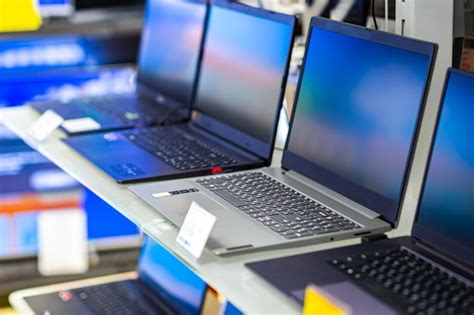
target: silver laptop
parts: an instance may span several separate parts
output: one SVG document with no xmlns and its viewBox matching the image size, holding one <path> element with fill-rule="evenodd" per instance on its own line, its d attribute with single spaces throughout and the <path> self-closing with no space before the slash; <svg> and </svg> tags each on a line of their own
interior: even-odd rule
<svg viewBox="0 0 474 315">
<path fill-rule="evenodd" d="M 281 168 L 267 168 L 221 175 L 134 185 L 130 189 L 179 227 L 182 223 L 192 202 L 196 202 L 218 218 L 207 247 L 218 255 L 319 243 L 383 233 L 393 228 L 397 223 L 413 155 L 437 48 L 435 44 L 428 43 L 319 18 L 313 18 L 311 26 L 289 134 L 283 156 Z"/>
</svg>

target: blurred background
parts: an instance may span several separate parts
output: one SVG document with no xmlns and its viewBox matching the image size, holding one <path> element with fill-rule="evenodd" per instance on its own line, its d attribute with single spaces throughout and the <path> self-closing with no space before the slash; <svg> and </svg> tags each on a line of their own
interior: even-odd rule
<svg viewBox="0 0 474 315">
<path fill-rule="evenodd" d="M 0 124 L 0 308 L 7 305 L 7 297 L 10 292 L 22 288 L 65 281 L 99 275 L 135 270 L 140 240 L 137 227 L 103 201 L 55 166 L 6 129 Z M 34 100 L 56 99 L 65 100 L 79 96 L 126 92 L 134 89 L 134 65 L 139 44 L 144 10 L 144 1 L 128 0 L 40 0 L 33 9 L 39 10 L 41 24 L 30 23 L 34 18 L 22 22 L 18 19 L 13 23 L 0 23 L 0 107 L 21 105 Z M 38 217 L 41 212 L 67 210 L 80 208 L 86 215 L 90 254 L 90 268 L 87 274 L 79 275 L 44 277 L 38 272 L 37 264 L 38 244 Z M 12 5 L 19 15 L 32 8 L 19 1 L 0 0 L 0 13 Z"/>
</svg>

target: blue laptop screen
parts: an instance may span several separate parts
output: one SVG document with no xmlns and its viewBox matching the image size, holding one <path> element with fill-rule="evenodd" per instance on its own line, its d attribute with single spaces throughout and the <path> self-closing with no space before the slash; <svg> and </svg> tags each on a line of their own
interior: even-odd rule
<svg viewBox="0 0 474 315">
<path fill-rule="evenodd" d="M 140 276 L 155 289 L 156 293 L 164 299 L 180 314 L 192 314 L 196 315 L 200 313 L 201 304 L 207 288 L 206 283 L 202 280 L 192 271 L 164 248 L 150 238 L 146 238 L 144 248 L 140 258 L 139 267 Z"/>
<path fill-rule="evenodd" d="M 442 107 L 436 136 L 431 157 L 417 219 L 417 224 L 427 229 L 445 237 L 474 251 L 474 99 L 473 95 L 474 87 L 474 76 L 464 75 L 456 72 L 452 72 L 446 89 L 444 103 Z"/>
<path fill-rule="evenodd" d="M 211 6 L 195 108 L 243 134 L 239 140 L 247 136 L 258 141 L 267 151 L 272 142 L 282 91 L 292 40 L 293 24 L 286 21 L 280 22 L 271 17 L 262 17 L 223 7 Z"/>
<path fill-rule="evenodd" d="M 198 63 L 199 55 L 204 28 L 206 9 L 206 5 L 202 3 L 189 1 L 149 0 L 146 12 L 139 57 L 138 78 L 140 82 L 169 97 L 186 105 L 190 104 Z"/>
<path fill-rule="evenodd" d="M 304 169 L 297 165 L 293 169 L 371 209 L 381 213 L 385 219 L 393 223 L 396 219 L 419 115 L 422 109 L 426 84 L 430 73 L 431 55 L 403 48 L 405 43 L 394 45 L 388 45 L 371 40 L 318 28 L 313 28 L 309 45 L 287 150 L 307 162 L 311 166 Z"/>
<path fill-rule="evenodd" d="M 68 4 L 72 1 L 68 0 L 40 0 L 39 3 L 41 5 L 55 4 L 58 5 Z"/>
</svg>

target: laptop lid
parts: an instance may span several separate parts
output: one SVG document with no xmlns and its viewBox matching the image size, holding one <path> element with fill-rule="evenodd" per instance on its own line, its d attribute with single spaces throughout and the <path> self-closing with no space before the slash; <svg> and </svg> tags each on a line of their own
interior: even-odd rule
<svg viewBox="0 0 474 315">
<path fill-rule="evenodd" d="M 283 167 L 297 172 L 373 211 L 379 213 L 383 219 L 394 225 L 397 221 L 419 128 L 436 52 L 437 45 L 320 18 L 313 18 L 287 142 L 283 157 Z"/>
<path fill-rule="evenodd" d="M 146 8 L 138 64 L 137 83 L 139 93 L 153 99 L 158 102 L 170 106 L 190 106 L 193 95 L 198 69 L 201 47 L 204 30 L 207 8 L 204 0 L 148 0 Z"/>
<path fill-rule="evenodd" d="M 292 48 L 295 17 L 271 12 L 243 5 L 221 1 L 213 1 L 210 7 L 199 80 L 193 108 L 193 122 L 203 128 L 259 156 L 270 159 L 272 153 L 280 110 L 286 85 L 287 72 Z"/>
<path fill-rule="evenodd" d="M 469 266 L 472 271 L 474 267 L 474 104 L 473 100 L 474 82 L 474 74 L 450 69 L 447 75 L 437 126 L 431 150 L 431 157 L 427 167 L 424 184 L 413 229 L 413 235 L 424 242 L 440 251 L 445 253 Z"/>
<path fill-rule="evenodd" d="M 146 283 L 159 296 L 179 314 L 192 314 L 196 315 L 200 313 L 207 287 L 206 283 L 185 265 L 160 245 L 149 237 L 145 237 L 144 245 L 141 254 L 138 265 L 139 278 Z"/>
</svg>

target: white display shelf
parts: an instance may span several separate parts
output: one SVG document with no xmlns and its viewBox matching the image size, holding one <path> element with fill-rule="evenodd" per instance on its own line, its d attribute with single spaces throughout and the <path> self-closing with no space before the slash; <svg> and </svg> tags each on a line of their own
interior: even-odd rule
<svg viewBox="0 0 474 315">
<path fill-rule="evenodd" d="M 165 220 L 160 214 L 128 190 L 128 186 L 118 184 L 71 148 L 61 140 L 66 135 L 58 129 L 43 142 L 38 142 L 28 135 L 28 129 L 39 116 L 34 110 L 27 106 L 13 108 L 5 108 L 0 110 L 0 121 L 28 144 L 93 192 L 138 226 L 145 232 L 177 256 L 200 276 L 212 287 L 221 293 L 245 313 L 252 314 L 298 314 L 302 312 L 297 304 L 271 286 L 252 272 L 245 268 L 244 263 L 320 250 L 358 243 L 359 240 L 342 241 L 319 245 L 314 245 L 296 248 L 275 250 L 219 258 L 206 250 L 200 260 L 196 261 L 179 247 L 175 243 L 178 229 Z M 394 235 L 406 234 L 409 228 L 404 224 L 404 230 L 389 234 Z M 282 154 L 276 154 L 275 160 L 279 160 Z M 410 216 L 406 219 L 402 218 L 402 222 L 409 221 Z"/>
</svg>

